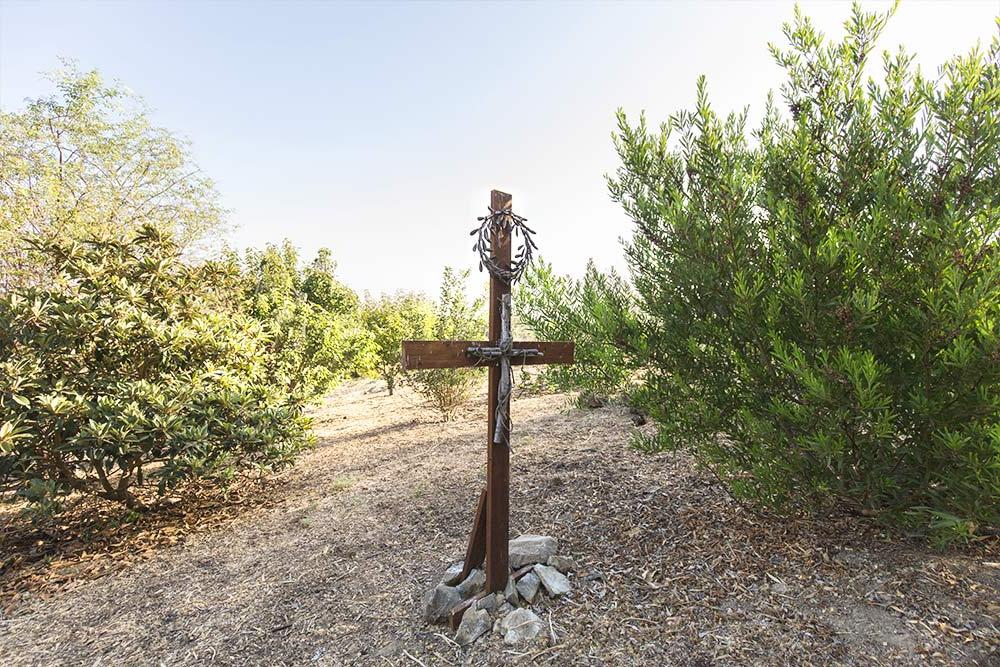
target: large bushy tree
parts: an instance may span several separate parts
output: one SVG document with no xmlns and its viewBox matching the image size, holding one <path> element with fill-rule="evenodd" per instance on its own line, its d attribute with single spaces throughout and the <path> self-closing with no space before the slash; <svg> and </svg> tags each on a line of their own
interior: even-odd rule
<svg viewBox="0 0 1000 667">
<path fill-rule="evenodd" d="M 50 279 L 44 284 L 0 295 L 0 501 L 23 497 L 42 510 L 57 509 L 62 499 L 73 493 L 98 496 L 138 508 L 151 496 L 142 489 L 152 487 L 161 494 L 181 481 L 197 478 L 223 480 L 246 468 L 271 468 L 287 464 L 308 439 L 301 398 L 271 379 L 269 341 L 260 323 L 244 313 L 232 297 L 238 277 L 227 264 L 185 262 L 170 234 L 148 224 L 122 238 L 102 238 L 81 242 L 59 239 L 33 241 L 33 249 L 44 262 Z"/>
<path fill-rule="evenodd" d="M 358 297 L 334 277 L 335 264 L 328 249 L 303 268 L 291 244 L 248 252 L 244 261 L 200 261 L 196 252 L 222 224 L 213 185 L 198 172 L 184 143 L 150 123 L 140 103 L 120 87 L 106 85 L 95 72 L 82 73 L 71 67 L 56 75 L 57 95 L 29 102 L 23 111 L 0 114 L 0 498 L 25 497 L 39 508 L 55 509 L 68 493 L 93 494 L 137 507 L 149 496 L 141 489 L 154 481 L 160 492 L 186 478 L 226 478 L 242 468 L 284 465 L 308 439 L 301 404 L 366 365 L 370 345 L 357 320 Z"/>
<path fill-rule="evenodd" d="M 224 220 L 215 188 L 194 163 L 188 145 L 166 130 L 153 125 L 141 101 L 120 85 L 106 83 L 96 71 L 83 72 L 70 62 L 51 77 L 56 93 L 27 101 L 22 110 L 0 112 L 0 289 L 8 289 L 37 278 L 44 261 L 31 251 L 30 240 L 41 236 L 83 239 L 94 235 L 124 238 L 149 222 L 170 230 L 180 247 L 189 250 L 203 249 L 216 241 Z"/>
<path fill-rule="evenodd" d="M 771 50 L 788 77 L 781 91 L 785 109 L 771 100 L 758 131 L 748 133 L 745 113 L 720 117 L 710 106 L 704 81 L 699 82 L 696 109 L 674 115 L 656 131 L 621 114 L 616 144 L 622 163 L 609 188 L 637 225 L 627 255 L 648 322 L 649 365 L 645 371 L 645 404 L 661 426 L 657 446 L 691 446 L 735 491 L 778 507 L 839 505 L 866 512 L 891 512 L 965 532 L 1000 520 L 1000 44 L 949 61 L 935 77 L 922 75 L 907 52 L 884 55 L 878 79 L 870 56 L 888 17 L 865 13 L 855 5 L 842 40 L 829 42 L 800 14 L 784 29 L 790 46 Z"/>
</svg>

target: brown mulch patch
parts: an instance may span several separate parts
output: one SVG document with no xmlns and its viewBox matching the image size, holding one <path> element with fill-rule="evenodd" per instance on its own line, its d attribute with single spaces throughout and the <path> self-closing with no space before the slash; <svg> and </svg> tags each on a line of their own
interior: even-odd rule
<svg viewBox="0 0 1000 667">
<path fill-rule="evenodd" d="M 1000 665 L 1000 549 L 994 541 L 940 551 L 858 519 L 816 520 L 763 518 L 737 504 L 684 454 L 642 454 L 627 444 L 634 430 L 628 412 L 615 406 L 574 410 L 564 396 L 520 396 L 514 403 L 511 530 L 556 535 L 562 552 L 579 561 L 572 595 L 537 608 L 548 629 L 539 645 L 508 647 L 494 634 L 465 649 L 456 646 L 445 628 L 421 623 L 418 599 L 444 567 L 461 557 L 483 475 L 483 406 L 481 397 L 470 402 L 456 421 L 440 422 L 406 390 L 390 398 L 371 383 L 353 383 L 338 390 L 317 413 L 318 447 L 268 484 L 264 502 L 208 511 L 189 509 L 192 526 L 207 515 L 207 529 L 193 529 L 171 546 L 161 541 L 171 523 L 130 526 L 127 539 L 110 538 L 119 551 L 68 551 L 83 562 L 111 561 L 105 570 L 89 566 L 58 581 L 40 558 L 28 565 L 40 579 L 2 579 L 21 594 L 0 615 L 0 663 L 7 665 L 93 664 L 352 665 L 552 664 L 557 665 L 855 665 Z"/>
<path fill-rule="evenodd" d="M 13 609 L 22 597 L 43 597 L 118 571 L 153 556 L 161 549 L 182 543 L 191 535 L 216 530 L 244 515 L 248 510 L 274 506 L 279 497 L 275 480 L 263 478 L 243 478 L 223 487 L 189 484 L 175 490 L 166 498 L 147 498 L 151 509 L 141 512 L 128 512 L 121 505 L 96 499 L 75 499 L 55 518 L 34 520 L 19 507 L 9 508 L 0 515 L 0 610 Z"/>
</svg>

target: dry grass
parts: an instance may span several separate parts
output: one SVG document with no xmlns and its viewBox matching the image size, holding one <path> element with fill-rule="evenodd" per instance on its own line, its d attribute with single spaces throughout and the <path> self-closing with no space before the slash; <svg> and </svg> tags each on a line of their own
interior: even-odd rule
<svg viewBox="0 0 1000 667">
<path fill-rule="evenodd" d="M 371 383 L 353 383 L 340 389 L 316 414 L 320 445 L 290 470 L 252 493 L 247 488 L 193 507 L 189 502 L 122 527 L 96 521 L 97 541 L 87 541 L 56 529 L 54 550 L 45 534 L 4 536 L 0 582 L 7 609 L 0 618 L 0 663 L 5 665 L 124 664 L 413 665 L 543 663 L 559 665 L 712 664 L 999 664 L 1000 555 L 995 544 L 941 553 L 850 519 L 834 522 L 765 520 L 743 510 L 683 455 L 644 455 L 628 448 L 629 415 L 613 407 L 571 411 L 564 396 L 522 397 L 515 401 L 512 470 L 512 530 L 553 534 L 582 565 L 572 596 L 540 610 L 556 642 L 515 651 L 491 638 L 462 651 L 443 628 L 420 623 L 418 598 L 440 569 L 460 557 L 483 476 L 484 402 L 480 396 L 463 407 L 455 421 L 441 423 L 405 389 L 391 398 Z"/>
</svg>

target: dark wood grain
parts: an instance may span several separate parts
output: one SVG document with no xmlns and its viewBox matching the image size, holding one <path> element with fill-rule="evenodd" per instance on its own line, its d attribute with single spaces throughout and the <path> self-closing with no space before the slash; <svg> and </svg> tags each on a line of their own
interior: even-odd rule
<svg viewBox="0 0 1000 667">
<path fill-rule="evenodd" d="M 488 389 L 487 470 L 486 590 L 498 592 L 505 588 L 509 574 L 508 536 L 509 532 L 509 448 L 505 443 L 509 441 L 509 403 L 503 421 L 508 432 L 503 435 L 501 444 L 494 443 L 495 416 L 498 405 L 500 370 L 498 365 L 494 364 L 489 367 Z M 501 335 L 501 303 L 504 296 L 510 294 L 510 285 L 491 276 L 489 303 L 489 340 L 499 342 Z M 492 255 L 502 270 L 509 269 L 511 257 L 511 240 L 508 234 L 492 234 Z M 512 195 L 494 189 L 491 193 L 491 207 L 493 211 L 512 210 Z"/>
</svg>

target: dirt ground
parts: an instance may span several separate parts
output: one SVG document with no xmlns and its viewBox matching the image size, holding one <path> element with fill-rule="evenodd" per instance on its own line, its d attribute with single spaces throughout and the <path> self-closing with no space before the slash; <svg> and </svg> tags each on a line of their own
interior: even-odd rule
<svg viewBox="0 0 1000 667">
<path fill-rule="evenodd" d="M 422 624 L 418 599 L 447 565 L 461 558 L 484 473 L 484 399 L 471 400 L 457 420 L 443 424 L 406 389 L 389 398 L 377 382 L 353 382 L 336 391 L 316 413 L 318 447 L 266 485 L 266 502 L 243 504 L 202 530 L 184 531 L 174 545 L 152 548 L 133 532 L 103 553 L 78 549 L 69 560 L 82 565 L 77 576 L 56 558 L 39 559 L 32 577 L 0 576 L 6 603 L 0 615 L 0 665 L 476 665 L 537 663 L 559 665 L 1000 665 L 1000 550 L 993 543 L 940 552 L 861 521 L 766 520 L 739 506 L 684 454 L 645 455 L 627 446 L 635 426 L 621 408 L 575 409 L 564 395 L 518 396 L 514 406 L 511 533 L 548 533 L 580 564 L 570 596 L 537 609 L 547 627 L 545 643 L 521 648 L 505 646 L 495 634 L 464 650 L 456 646 L 445 627 Z M 54 579 L 44 573 L 59 565 L 63 574 Z"/>
</svg>

